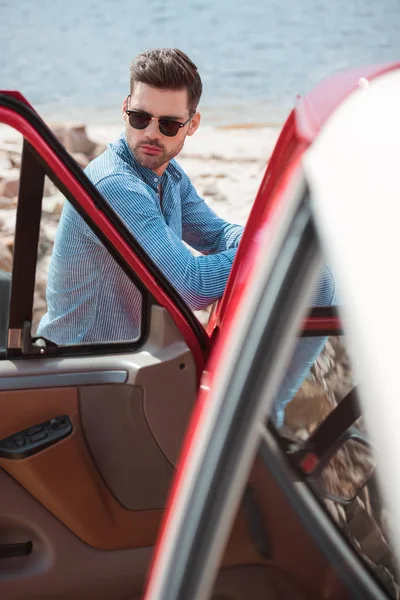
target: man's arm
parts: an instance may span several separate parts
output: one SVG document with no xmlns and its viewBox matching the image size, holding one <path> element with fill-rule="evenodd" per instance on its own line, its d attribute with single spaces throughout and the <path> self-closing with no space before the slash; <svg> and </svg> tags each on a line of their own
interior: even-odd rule
<svg viewBox="0 0 400 600">
<path fill-rule="evenodd" d="M 184 241 L 197 250 L 205 254 L 218 253 L 238 246 L 243 232 L 243 227 L 239 225 L 229 223 L 216 215 L 216 214 L 197 193 L 186 174 L 182 173 L 181 192 L 182 214 L 182 229 Z"/>
<path fill-rule="evenodd" d="M 136 239 L 193 310 L 201 310 L 222 296 L 236 252 L 236 248 L 228 249 L 215 255 L 195 257 L 176 234 L 166 224 L 161 213 L 158 199 L 155 193 L 145 186 L 133 179 L 129 183 L 125 175 L 113 174 L 99 181 L 96 186 L 124 222 Z M 121 186 L 120 177 L 124 177 L 124 187 Z"/>
</svg>

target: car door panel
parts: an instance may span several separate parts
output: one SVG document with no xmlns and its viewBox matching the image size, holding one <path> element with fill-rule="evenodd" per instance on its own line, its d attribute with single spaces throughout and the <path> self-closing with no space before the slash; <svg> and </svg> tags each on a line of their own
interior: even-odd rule
<svg viewBox="0 0 400 600">
<path fill-rule="evenodd" d="M 111 549 L 132 548 L 152 545 L 159 525 L 160 512 L 151 510 L 133 511 L 128 510 L 121 505 L 106 486 L 90 456 L 80 423 L 76 389 L 75 394 L 76 401 L 69 415 L 74 428 L 73 433 L 62 441 L 34 455 L 22 460 L 1 459 L 0 466 L 14 478 L 44 506 L 79 537 L 88 544 L 99 549 Z"/>
<path fill-rule="evenodd" d="M 179 448 L 196 394 L 196 370 L 190 353 L 165 309 L 153 307 L 151 334 L 142 349 L 136 353 L 72 358 L 21 359 L 1 362 L 0 421 L 0 435 L 1 439 L 61 415 L 68 415 L 73 425 L 73 433 L 52 446 L 24 459 L 0 458 L 0 465 L 79 537 L 92 546 L 101 549 L 141 548 L 154 542 Z M 7 380 L 13 388 L 19 378 L 26 389 L 7 389 Z M 171 408 L 172 420 L 179 416 L 173 427 L 169 427 L 168 413 Z M 156 417 L 158 405 L 164 420 L 164 428 Z M 53 387 L 39 387 L 42 382 Z"/>
<path fill-rule="evenodd" d="M 144 392 L 142 386 L 87 386 L 79 390 L 80 404 L 80 411 L 84 434 L 94 462 L 111 492 L 124 507 L 133 510 L 157 509 L 164 506 L 169 483 L 173 473 L 173 468 L 159 447 L 145 418 L 143 403 Z"/>
<path fill-rule="evenodd" d="M 149 547 L 119 550 L 99 550 L 83 542 L 43 506 L 5 471 L 0 469 L 0 488 L 2 492 L 0 523 L 2 542 L 33 541 L 33 552 L 30 556 L 0 561 L 0 586 L 1 596 L 10 600 L 29 598 L 33 600 L 52 599 L 56 597 L 61 600 L 92 600 L 139 599 L 144 588 L 145 578 L 153 549 Z M 217 582 L 215 592 L 218 596 L 237 599 L 248 598 L 248 585 L 237 583 L 241 576 L 248 582 L 247 565 L 265 565 L 265 561 L 257 552 L 248 530 L 246 519 L 242 509 L 240 509 L 223 562 L 221 577 Z"/>
<path fill-rule="evenodd" d="M 101 551 L 83 542 L 6 472 L 0 469 L 1 506 L 0 517 L 1 543 L 12 543 L 29 540 L 33 541 L 33 550 L 29 556 L 0 560 L 0 596 L 9 600 L 19 600 L 27 597 L 33 600 L 52 598 L 85 600 L 93 598 L 105 600 L 124 599 L 140 593 L 142 589 L 152 550 L 145 547 L 125 550 Z"/>
</svg>

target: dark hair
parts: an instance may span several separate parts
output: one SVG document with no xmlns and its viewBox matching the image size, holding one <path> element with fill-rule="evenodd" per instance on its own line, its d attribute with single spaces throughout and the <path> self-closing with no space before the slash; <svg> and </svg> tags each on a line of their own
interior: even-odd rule
<svg viewBox="0 0 400 600">
<path fill-rule="evenodd" d="M 130 79 L 130 93 L 132 94 L 135 82 L 141 82 L 158 89 L 180 90 L 187 89 L 188 97 L 189 111 L 191 115 L 196 109 L 202 93 L 202 82 L 196 66 L 185 53 L 178 49 L 172 48 L 153 48 L 145 51 L 136 56 L 132 62 L 130 70 L 131 74 Z"/>
</svg>

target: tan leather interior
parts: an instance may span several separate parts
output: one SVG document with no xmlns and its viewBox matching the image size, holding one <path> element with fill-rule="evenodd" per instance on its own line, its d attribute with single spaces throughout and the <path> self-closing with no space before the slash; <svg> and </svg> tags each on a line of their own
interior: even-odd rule
<svg viewBox="0 0 400 600">
<path fill-rule="evenodd" d="M 163 512 L 162 510 L 134 511 L 125 509 L 111 494 L 97 470 L 87 447 L 81 426 L 77 388 L 50 388 L 44 389 L 0 392 L 0 414 L 7 415 L 7 419 L 0 419 L 0 436 L 5 437 L 15 432 L 52 418 L 58 414 L 69 414 L 75 430 L 69 437 L 37 454 L 22 460 L 0 459 L 0 466 L 17 481 L 44 506 L 81 539 L 92 546 L 101 549 L 137 548 L 154 545 Z M 262 563 L 263 559 L 259 554 L 250 535 L 244 513 L 240 510 L 223 563 L 224 567 L 247 563 Z"/>
<path fill-rule="evenodd" d="M 58 414 L 68 414 L 71 418 L 78 416 L 78 402 L 77 389 L 65 387 L 50 389 L 14 390 L 0 391 L 0 439 L 4 438 L 14 433 L 52 418 Z"/>
<path fill-rule="evenodd" d="M 256 502 L 261 511 L 264 527 L 271 545 L 271 559 L 266 564 L 274 565 L 289 576 L 298 591 L 304 593 L 306 598 L 318 600 L 324 598 L 345 600 L 349 597 L 333 568 L 310 535 L 306 531 L 298 515 L 289 503 L 287 498 L 268 469 L 264 465 L 259 456 L 255 462 L 249 480 L 249 484 L 252 488 Z M 296 596 L 281 596 L 291 598 Z"/>
<path fill-rule="evenodd" d="M 245 565 L 245 566 L 228 569 L 223 569 L 219 574 L 210 600 L 305 600 L 309 598 L 294 584 L 290 575 L 273 566 L 267 566 Z"/>
<path fill-rule="evenodd" d="M 129 597 L 141 594 L 144 586 L 145 578 L 153 548 L 139 548 L 127 550 L 100 551 L 84 543 L 47 510 L 10 476 L 0 469 L 0 543 L 15 543 L 30 540 L 33 544 L 33 551 L 29 556 L 0 560 L 0 599 L 5 600 L 92 600 L 122 600 Z"/>
<path fill-rule="evenodd" d="M 83 436 L 80 422 L 77 390 L 73 388 L 56 388 L 40 390 L 14 391 L 0 393 L 0 406 L 7 404 L 7 413 L 12 406 L 12 415 L 3 426 L 4 436 L 34 424 L 51 418 L 56 414 L 68 414 L 73 424 L 74 433 L 57 444 L 23 460 L 0 459 L 0 465 L 80 538 L 92 546 L 103 549 L 115 549 L 150 546 L 154 544 L 162 513 L 160 510 L 150 511 L 131 511 L 124 508 L 112 495 L 107 488 L 94 465 Z"/>
<path fill-rule="evenodd" d="M 113 550 L 154 546 L 163 511 L 134 511 L 125 509 L 109 491 L 99 474 L 88 451 L 81 427 L 77 388 L 51 388 L 40 390 L 12 391 L 0 393 L 0 411 L 8 417 L 0 420 L 0 435 L 3 437 L 36 423 L 52 418 L 56 414 L 69 414 L 74 427 L 73 434 L 57 444 L 35 455 L 22 460 L 0 459 L 0 465 L 34 497 L 83 541 L 95 548 Z M 220 574 L 213 600 L 246 600 L 250 591 L 254 598 L 261 597 L 266 585 L 275 591 L 271 598 L 287 598 L 276 590 L 276 585 L 283 586 L 284 576 L 271 588 L 271 575 L 266 570 L 242 571 L 240 565 L 271 566 L 276 577 L 276 566 L 284 573 L 291 575 L 298 599 L 303 598 L 301 590 L 307 590 L 307 598 L 319 598 L 328 578 L 332 578 L 330 567 L 311 539 L 306 536 L 296 514 L 288 509 L 287 502 L 274 480 L 258 460 L 253 469 L 250 482 L 257 505 L 261 512 L 267 537 L 271 545 L 271 560 L 263 558 L 258 551 L 250 532 L 248 519 L 242 506 L 239 511 L 221 567 L 239 567 Z"/>
</svg>

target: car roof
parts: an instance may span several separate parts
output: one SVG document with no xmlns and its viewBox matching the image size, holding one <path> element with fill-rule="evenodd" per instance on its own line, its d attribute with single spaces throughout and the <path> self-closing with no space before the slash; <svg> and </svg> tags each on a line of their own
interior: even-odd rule
<svg viewBox="0 0 400 600">
<path fill-rule="evenodd" d="M 394 62 L 390 63 L 377 65 L 369 65 L 348 70 L 333 75 L 323 80 L 314 87 L 309 93 L 302 97 L 298 97 L 295 108 L 296 131 L 299 138 L 307 143 L 311 143 L 318 134 L 325 123 L 338 106 L 358 87 L 360 79 L 365 79 L 369 81 L 400 66 L 400 62 Z"/>
</svg>

